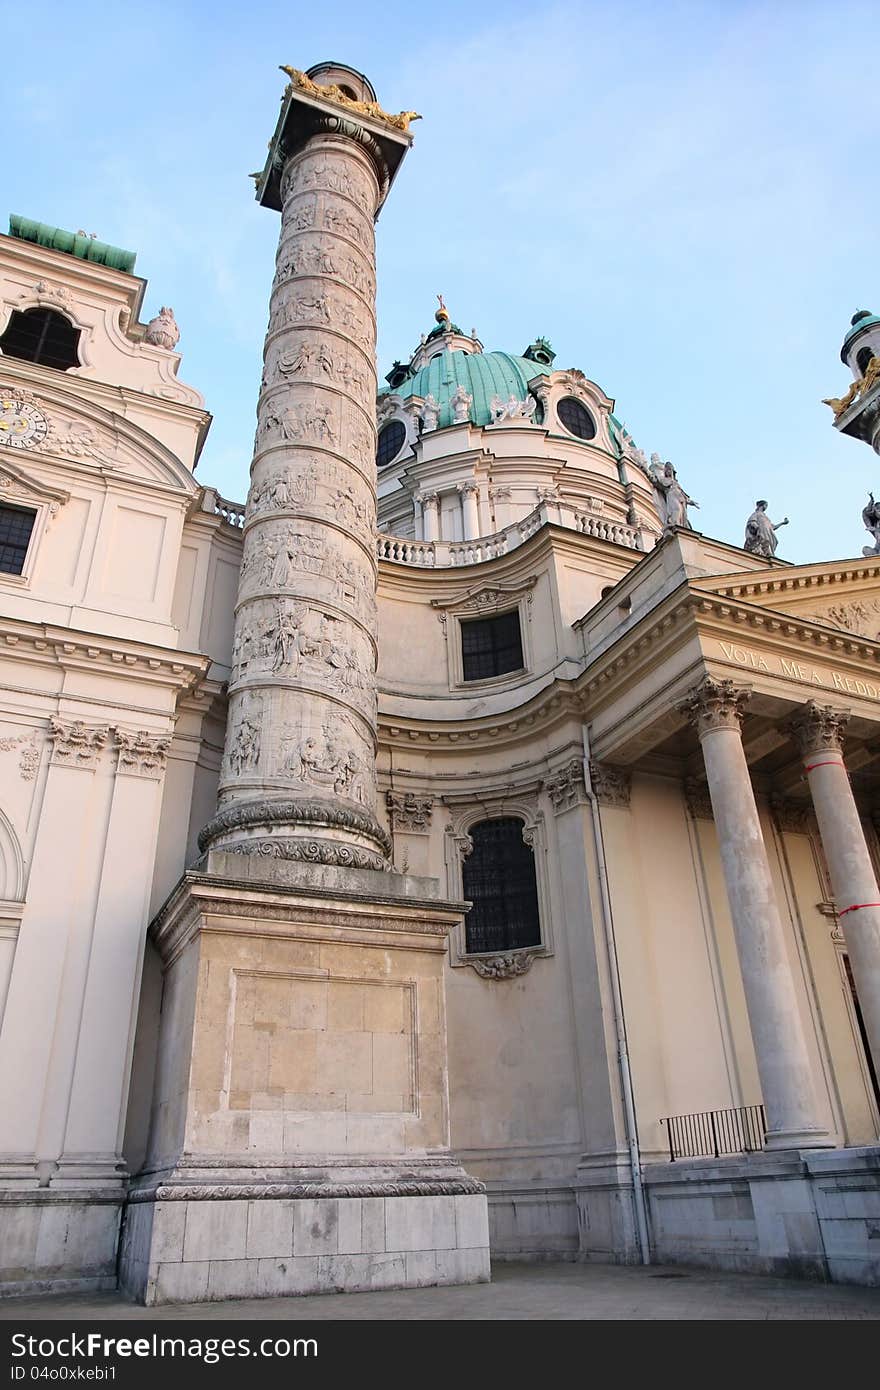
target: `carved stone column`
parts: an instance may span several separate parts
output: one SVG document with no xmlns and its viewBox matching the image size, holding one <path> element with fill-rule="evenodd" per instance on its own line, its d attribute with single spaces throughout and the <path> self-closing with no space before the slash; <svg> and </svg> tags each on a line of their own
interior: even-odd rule
<svg viewBox="0 0 880 1390">
<path fill-rule="evenodd" d="M 457 483 L 457 489 L 461 498 L 463 533 L 463 539 L 468 540 L 477 538 L 480 533 L 478 502 L 479 484 L 472 479 Z"/>
<path fill-rule="evenodd" d="M 741 738 L 741 718 L 749 694 L 729 681 L 706 677 L 681 706 L 695 727 L 702 746 L 755 1053 L 767 1118 L 766 1148 L 825 1147 L 832 1143 L 820 1119 L 811 1073 L 811 1067 L 757 809 Z"/>
<path fill-rule="evenodd" d="M 421 493 L 419 498 L 422 508 L 423 538 L 426 542 L 438 541 L 439 537 L 439 495 L 436 491 L 427 493 Z"/>
<path fill-rule="evenodd" d="M 281 230 L 271 297 L 236 617 L 227 737 L 220 784 L 219 813 L 203 833 L 202 846 L 364 868 L 386 868 L 389 844 L 376 819 L 376 728 L 375 257 L 373 226 L 380 200 L 382 161 L 376 146 L 347 134 L 344 121 L 314 113 L 309 137 L 285 160 L 280 183 Z"/>
<path fill-rule="evenodd" d="M 843 758 L 844 737 L 849 712 L 809 701 L 790 723 L 790 728 L 802 756 L 831 880 L 839 924 L 844 937 L 875 1067 L 880 1067 L 880 893 Z"/>
</svg>

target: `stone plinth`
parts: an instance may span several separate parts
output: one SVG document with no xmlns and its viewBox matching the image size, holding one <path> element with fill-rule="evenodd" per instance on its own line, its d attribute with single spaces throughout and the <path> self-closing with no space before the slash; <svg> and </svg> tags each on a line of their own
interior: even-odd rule
<svg viewBox="0 0 880 1390">
<path fill-rule="evenodd" d="M 649 1202 L 654 1259 L 664 1263 L 679 1263 L 778 1275 L 793 1275 L 832 1282 L 880 1285 L 880 1253 L 876 1234 L 880 1228 L 880 1150 L 874 1147 L 828 1151 L 808 1150 L 717 1159 L 688 1160 L 645 1166 L 644 1179 Z"/>
<path fill-rule="evenodd" d="M 438 900 L 435 881 L 214 851 L 204 872 L 188 872 L 151 927 L 165 970 L 163 1020 L 148 1160 L 131 1193 L 123 1237 L 121 1276 L 124 1287 L 147 1303 L 485 1280 L 489 1272 L 486 1197 L 449 1154 L 443 963 L 447 933 L 461 916 L 461 906 Z"/>
</svg>

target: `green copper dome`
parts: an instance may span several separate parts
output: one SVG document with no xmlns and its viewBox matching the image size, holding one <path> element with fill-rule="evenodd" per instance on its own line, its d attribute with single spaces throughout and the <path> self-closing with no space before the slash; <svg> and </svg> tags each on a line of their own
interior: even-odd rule
<svg viewBox="0 0 880 1390">
<path fill-rule="evenodd" d="M 463 386 L 472 397 L 469 419 L 476 425 L 485 426 L 493 420 L 490 402 L 496 395 L 506 402 L 512 394 L 520 401 L 528 398 L 527 383 L 537 377 L 548 374 L 551 368 L 532 360 L 503 352 L 471 353 L 461 350 L 446 351 L 433 358 L 398 387 L 395 393 L 405 398 L 416 396 L 423 399 L 431 394 L 439 406 L 438 428 L 453 424 L 451 399 L 458 386 Z"/>
</svg>

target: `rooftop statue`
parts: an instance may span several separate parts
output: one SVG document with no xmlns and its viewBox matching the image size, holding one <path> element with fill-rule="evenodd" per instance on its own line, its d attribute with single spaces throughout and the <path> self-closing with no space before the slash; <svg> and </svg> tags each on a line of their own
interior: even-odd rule
<svg viewBox="0 0 880 1390">
<path fill-rule="evenodd" d="M 751 553 L 771 559 L 775 553 L 778 542 L 775 532 L 781 527 L 790 523 L 787 517 L 778 523 L 772 523 L 766 513 L 768 503 L 765 499 L 756 502 L 755 510 L 747 521 L 745 538 L 743 548 Z"/>
<path fill-rule="evenodd" d="M 158 315 L 148 323 L 143 339 L 149 344 L 173 351 L 180 338 L 179 329 L 174 317 L 173 308 L 162 306 Z"/>
<path fill-rule="evenodd" d="M 700 505 L 686 493 L 678 481 L 676 471 L 670 461 L 662 462 L 656 453 L 651 456 L 649 474 L 662 503 L 661 510 L 665 530 L 677 527 L 692 529 L 687 514 L 688 507 L 696 507 Z"/>
<path fill-rule="evenodd" d="M 323 86 L 312 81 L 305 73 L 290 66 L 280 65 L 280 69 L 290 77 L 293 86 L 307 95 L 339 105 L 349 110 L 382 122 L 402 131 L 408 131 L 410 123 L 421 118 L 417 112 L 410 111 L 393 114 L 387 113 L 375 102 L 360 102 L 347 95 L 338 85 Z"/>
<path fill-rule="evenodd" d="M 823 398 L 822 403 L 829 405 L 834 410 L 835 420 L 846 411 L 859 396 L 867 395 L 880 380 L 880 357 L 874 355 L 869 360 L 863 376 L 852 383 L 849 389 L 842 398 Z"/>
<path fill-rule="evenodd" d="M 880 555 L 880 504 L 875 501 L 873 493 L 869 491 L 869 502 L 862 512 L 862 516 L 866 529 L 872 534 L 874 541 L 874 547 L 863 547 L 862 553 L 864 557 L 869 557 Z"/>
</svg>

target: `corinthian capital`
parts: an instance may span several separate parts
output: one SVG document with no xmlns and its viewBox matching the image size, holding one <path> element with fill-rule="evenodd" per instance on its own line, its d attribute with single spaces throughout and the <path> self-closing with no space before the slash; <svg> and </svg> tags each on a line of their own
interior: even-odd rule
<svg viewBox="0 0 880 1390">
<path fill-rule="evenodd" d="M 834 752 L 842 755 L 845 736 L 845 728 L 850 718 L 850 712 L 828 705 L 821 705 L 811 699 L 800 709 L 787 726 L 802 756 L 823 752 Z"/>
<path fill-rule="evenodd" d="M 732 729 L 739 730 L 745 706 L 750 696 L 749 690 L 737 686 L 729 679 L 718 680 L 707 675 L 677 708 L 688 717 L 701 739 L 708 732 L 721 729 Z"/>
</svg>

